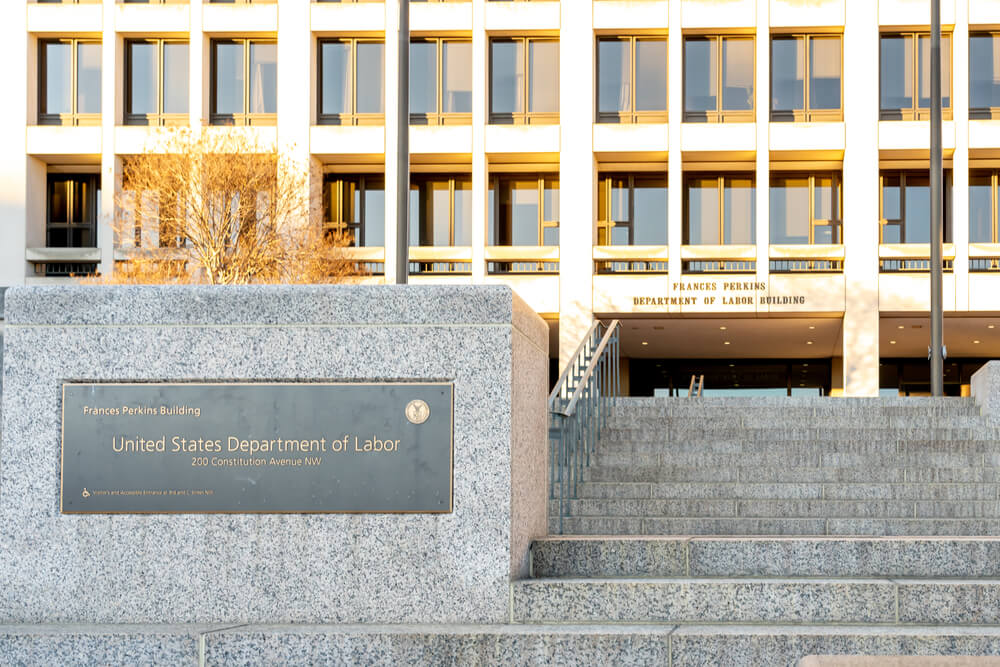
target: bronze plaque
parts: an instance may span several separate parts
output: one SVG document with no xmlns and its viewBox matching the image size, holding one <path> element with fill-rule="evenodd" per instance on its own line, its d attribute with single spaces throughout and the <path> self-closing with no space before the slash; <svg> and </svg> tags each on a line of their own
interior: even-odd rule
<svg viewBox="0 0 1000 667">
<path fill-rule="evenodd" d="M 63 383 L 61 509 L 65 513 L 265 513 L 269 512 L 440 513 L 452 511 L 453 457 L 453 386 L 449 383 L 400 383 L 129 383 Z"/>
</svg>

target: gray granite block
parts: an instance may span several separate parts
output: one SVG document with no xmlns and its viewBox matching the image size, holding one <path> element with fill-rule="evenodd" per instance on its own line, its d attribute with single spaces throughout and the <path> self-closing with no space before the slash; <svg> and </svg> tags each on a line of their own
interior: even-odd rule
<svg viewBox="0 0 1000 667">
<path fill-rule="evenodd" d="M 1000 361 L 989 361 L 978 370 L 971 378 L 971 393 L 982 414 L 995 422 L 1000 422 Z"/>
<path fill-rule="evenodd" d="M 846 483 L 869 482 L 904 482 L 906 469 L 890 467 L 819 467 L 808 468 L 776 466 L 748 466 L 739 469 L 739 479 L 743 482 L 827 482 Z"/>
<path fill-rule="evenodd" d="M 635 535 L 642 534 L 643 519 L 634 517 L 589 517 L 569 516 L 564 518 L 562 534 L 567 535 Z M 549 522 L 550 534 L 559 534 L 559 517 L 552 515 Z"/>
<path fill-rule="evenodd" d="M 179 288 L 13 288 L 8 294 L 4 360 L 3 437 L 0 460 L 0 621 L 23 623 L 60 622 L 442 622 L 496 622 L 509 618 L 509 580 L 527 575 L 529 541 L 546 533 L 547 462 L 545 398 L 548 374 L 548 327 L 505 287 L 410 287 L 370 288 L 327 287 Z M 447 514 L 365 515 L 62 515 L 59 510 L 60 430 L 60 383 L 67 380 L 150 381 L 332 381 L 445 379 L 454 383 L 454 512 Z"/>
<path fill-rule="evenodd" d="M 206 635 L 204 664 L 208 667 L 236 665 L 386 665 L 513 665 L 517 666 L 550 665 L 664 665 L 670 663 L 669 636 L 674 626 L 539 626 L 535 625 L 375 626 L 269 626 L 242 627 Z"/>
<path fill-rule="evenodd" d="M 651 490 L 652 498 L 684 498 L 779 499 L 817 499 L 823 497 L 823 488 L 820 484 L 802 483 L 678 483 L 654 483 Z"/>
<path fill-rule="evenodd" d="M 828 499 L 896 499 L 919 500 L 997 500 L 998 488 L 997 484 L 951 483 L 946 484 L 934 483 L 907 483 L 905 484 L 829 484 L 824 489 L 824 497 Z"/>
<path fill-rule="evenodd" d="M 1000 625 L 1000 580 L 995 579 L 949 580 L 915 580 L 901 579 L 896 581 L 898 588 L 899 610 L 899 621 L 903 623 L 965 625 Z"/>
<path fill-rule="evenodd" d="M 641 533 L 648 535 L 825 535 L 826 519 L 795 518 L 641 518 Z"/>
<path fill-rule="evenodd" d="M 644 482 L 584 482 L 579 485 L 579 498 L 651 498 L 651 484 Z"/>
<path fill-rule="evenodd" d="M 68 625 L 0 625 L 0 656 L 4 664 L 46 667 L 51 665 L 88 667 L 92 665 L 152 665 L 156 664 L 197 665 L 199 658 L 199 637 L 218 626 Z"/>
<path fill-rule="evenodd" d="M 895 619 L 895 587 L 889 580 L 813 579 L 539 579 L 516 582 L 513 586 L 513 617 L 515 621 L 530 623 L 569 622 L 650 622 L 665 623 L 688 622 L 749 623 L 892 623 Z"/>
<path fill-rule="evenodd" d="M 687 538 L 589 538 L 571 537 L 563 538 L 552 537 L 536 541 L 532 544 L 532 577 L 580 577 L 584 576 L 621 577 L 650 576 L 655 577 L 683 576 L 687 574 Z"/>
<path fill-rule="evenodd" d="M 956 539 L 890 538 L 869 539 L 859 538 L 729 538 L 725 539 L 693 538 L 688 542 L 690 575 L 695 576 L 911 577 L 1000 577 L 1000 538 L 960 538 Z"/>
<path fill-rule="evenodd" d="M 721 516 L 730 517 L 736 516 L 736 500 L 667 499 L 581 499 L 571 501 L 571 513 L 576 516 L 621 516 L 660 517 L 717 517 Z"/>
<path fill-rule="evenodd" d="M 992 519 L 954 519 L 934 518 L 912 519 L 858 519 L 832 518 L 827 520 L 827 535 L 888 536 L 993 536 L 1000 535 L 1000 520 Z"/>
<path fill-rule="evenodd" d="M 900 627 L 832 626 L 797 627 L 793 626 L 681 626 L 671 635 L 672 667 L 723 665 L 730 667 L 793 667 L 801 657 L 820 654 L 873 655 L 1000 655 L 1000 628 L 937 627 L 919 626 Z"/>
<path fill-rule="evenodd" d="M 729 466 L 720 467 L 667 465 L 661 466 L 622 466 L 596 465 L 585 471 L 585 475 L 588 480 L 596 482 L 652 482 L 685 481 L 696 482 L 700 481 L 715 482 L 737 481 L 739 469 Z"/>
<path fill-rule="evenodd" d="M 836 518 L 913 517 L 914 503 L 909 501 L 860 500 L 856 501 L 838 500 L 739 500 L 739 515 L 746 517 L 757 517 Z"/>
</svg>

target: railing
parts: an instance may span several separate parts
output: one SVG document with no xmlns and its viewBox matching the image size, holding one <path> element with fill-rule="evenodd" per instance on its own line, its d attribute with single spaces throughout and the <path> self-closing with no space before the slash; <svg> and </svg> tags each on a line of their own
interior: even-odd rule
<svg viewBox="0 0 1000 667">
<path fill-rule="evenodd" d="M 620 390 L 619 356 L 620 352 L 620 322 L 614 319 L 609 326 L 597 321 L 593 324 L 558 380 L 548 399 L 550 454 L 550 498 L 554 501 L 558 500 L 559 522 L 559 534 L 563 533 L 563 524 L 571 499 L 576 498 L 584 469 L 589 466 L 602 430 L 606 424 L 608 414 Z"/>
</svg>

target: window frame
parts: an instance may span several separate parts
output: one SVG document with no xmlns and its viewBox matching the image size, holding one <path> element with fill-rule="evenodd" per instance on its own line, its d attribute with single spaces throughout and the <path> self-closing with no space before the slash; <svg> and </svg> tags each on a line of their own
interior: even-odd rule
<svg viewBox="0 0 1000 667">
<path fill-rule="evenodd" d="M 1000 120 L 1000 106 L 984 107 L 973 107 L 971 98 L 972 94 L 972 79 L 971 72 L 972 68 L 971 39 L 978 37 L 992 37 L 997 48 L 1000 48 L 1000 31 L 993 30 L 975 31 L 970 30 L 969 37 L 970 41 L 969 58 L 969 116 L 970 120 Z M 1000 72 L 994 72 L 994 76 L 1000 76 Z"/>
<path fill-rule="evenodd" d="M 756 243 L 757 224 L 755 207 L 750 211 L 753 218 L 751 226 L 752 239 L 746 243 L 725 243 L 725 188 L 727 181 L 736 178 L 750 178 L 752 185 L 754 198 L 756 198 L 757 180 L 755 170 L 746 171 L 730 171 L 723 173 L 713 171 L 701 172 L 689 172 L 684 175 L 683 190 L 682 245 L 701 246 L 709 246 L 752 245 Z M 691 244 L 690 239 L 690 180 L 705 180 L 714 178 L 717 182 L 718 212 L 718 232 L 719 244 Z"/>
<path fill-rule="evenodd" d="M 100 175 L 96 173 L 77 173 L 49 172 L 46 176 L 46 195 L 45 240 L 47 248 L 60 247 L 78 247 L 93 248 L 97 247 L 98 197 L 101 182 Z M 87 181 L 93 189 L 94 194 L 90 201 L 86 202 L 88 221 L 78 222 L 72 222 L 73 214 L 72 205 L 75 198 L 70 194 L 67 199 L 67 207 L 70 221 L 62 222 L 52 222 L 52 190 L 54 178 L 68 180 L 75 189 L 80 181 Z M 93 245 L 87 246 L 51 246 L 51 232 L 55 229 L 61 229 L 69 231 L 82 228 L 88 229 Z"/>
<path fill-rule="evenodd" d="M 330 231 L 343 234 L 351 234 L 354 241 L 353 247 L 384 247 L 382 246 L 368 246 L 365 241 L 365 234 L 367 211 L 366 193 L 369 179 L 381 181 L 382 185 L 381 190 L 385 193 L 385 178 L 383 173 L 325 173 L 323 179 L 323 214 L 321 224 L 322 232 Z M 326 212 L 332 208 L 327 203 L 327 185 L 332 182 L 337 183 L 339 201 L 344 202 L 344 185 L 347 181 L 356 183 L 359 195 L 358 210 L 358 222 L 351 222 L 343 220 L 343 210 L 342 206 L 336 213 L 336 219 L 332 220 L 326 219 Z"/>
<path fill-rule="evenodd" d="M 770 245 L 804 245 L 815 246 L 842 245 L 844 241 L 843 234 L 843 185 L 842 172 L 834 170 L 832 171 L 771 171 L 768 196 L 770 197 L 770 190 L 774 188 L 776 179 L 789 178 L 801 178 L 806 177 L 808 181 L 808 199 L 809 233 L 807 244 L 785 243 L 776 243 L 773 239 L 769 239 Z M 815 191 L 817 178 L 832 178 L 831 186 L 835 192 L 832 209 L 833 217 L 829 219 L 819 219 L 815 217 Z M 831 227 L 831 243 L 816 243 L 815 238 L 816 227 Z M 770 226 L 771 231 L 775 228 Z"/>
<path fill-rule="evenodd" d="M 771 98 L 770 118 L 771 122 L 837 122 L 843 120 L 844 97 L 844 38 L 842 33 L 771 33 L 771 43 L 769 89 L 772 93 Z M 804 39 L 805 74 L 803 84 L 803 109 L 783 110 L 775 110 L 773 93 L 774 87 L 774 65 L 773 50 L 775 38 L 780 39 Z M 838 37 L 840 41 L 840 97 L 838 110 L 830 109 L 814 110 L 810 109 L 810 90 L 812 75 L 812 63 L 810 43 L 814 37 L 825 38 Z"/>
<path fill-rule="evenodd" d="M 420 186 L 425 183 L 436 182 L 447 182 L 448 186 L 449 218 L 449 243 L 445 245 L 426 244 L 420 243 L 419 234 L 420 229 L 418 225 L 418 239 L 409 238 L 410 247 L 437 247 L 442 248 L 471 247 L 471 219 L 470 223 L 470 246 L 456 246 L 455 239 L 456 208 L 455 204 L 456 182 L 468 182 L 471 193 L 472 175 L 468 173 L 464 174 L 456 173 L 443 174 L 435 173 L 415 173 L 411 175 L 409 192 L 418 192 L 418 207 L 420 202 L 419 198 Z M 415 218 L 411 209 L 410 214 L 411 220 Z"/>
<path fill-rule="evenodd" d="M 756 34 L 722 33 L 708 34 L 692 33 L 683 35 L 682 48 L 682 75 L 684 79 L 682 83 L 682 105 L 684 122 L 718 123 L 729 122 L 754 122 L 756 118 L 757 100 L 758 91 L 756 84 L 757 69 Z M 717 88 L 717 106 L 715 111 L 688 111 L 686 107 L 687 93 L 685 68 L 687 53 L 684 47 L 689 39 L 709 40 L 713 41 L 716 54 L 716 68 L 715 77 Z M 723 41 L 730 38 L 743 39 L 749 39 L 753 46 L 753 92 L 751 110 L 726 110 L 722 108 L 723 102 Z"/>
<path fill-rule="evenodd" d="M 37 125 L 78 126 L 95 126 L 100 125 L 103 111 L 94 113 L 82 113 L 77 111 L 79 86 L 78 75 L 78 48 L 80 44 L 96 44 L 101 47 L 103 60 L 103 46 L 101 39 L 67 37 L 63 38 L 46 38 L 38 40 L 38 89 L 37 98 L 38 102 Z M 71 53 L 70 66 L 70 88 L 71 112 L 67 113 L 46 113 L 41 110 L 46 106 L 47 76 L 47 60 L 45 54 L 46 45 L 55 43 L 69 44 Z M 103 61 L 102 62 L 102 78 L 103 76 Z"/>
<path fill-rule="evenodd" d="M 879 245 L 890 245 L 916 243 L 926 243 L 923 241 L 906 241 L 906 177 L 909 175 L 929 178 L 929 171 L 917 169 L 879 169 Z M 900 190 L 900 218 L 891 220 L 886 218 L 884 214 L 884 194 L 885 186 L 884 182 L 886 176 L 898 176 L 900 180 L 899 186 Z M 951 194 L 950 169 L 942 169 L 942 206 L 943 212 L 942 229 L 943 243 L 952 243 Z M 884 228 L 889 225 L 899 226 L 900 242 L 884 242 Z"/>
<path fill-rule="evenodd" d="M 209 124 L 215 126 L 273 126 L 277 124 L 277 113 L 257 113 L 249 112 L 251 95 L 250 76 L 251 61 L 250 52 L 252 44 L 278 44 L 275 38 L 242 37 L 213 37 L 210 41 L 209 47 L 210 63 L 210 103 Z M 243 112 L 234 114 L 220 113 L 216 111 L 217 105 L 217 87 L 218 79 L 216 46 L 220 44 L 240 44 L 243 49 Z"/>
<path fill-rule="evenodd" d="M 437 111 L 433 113 L 410 113 L 409 120 L 409 125 L 469 125 L 472 121 L 472 112 L 442 112 L 442 106 L 443 98 L 444 44 L 449 42 L 470 44 L 470 48 L 472 43 L 471 38 L 456 37 L 417 37 L 411 39 L 411 50 L 414 43 L 435 43 L 436 61 L 435 78 L 436 76 L 435 99 Z M 440 2 L 454 2 L 467 0 L 433 0 Z M 474 88 L 474 84 L 470 80 L 470 87 Z"/>
<path fill-rule="evenodd" d="M 595 60 L 595 116 L 598 123 L 615 123 L 624 124 L 647 123 L 668 123 L 668 112 L 669 82 L 665 80 L 665 89 L 667 94 L 664 98 L 664 109 L 660 111 L 636 111 L 636 42 L 641 41 L 663 41 L 666 47 L 667 57 L 664 72 L 669 77 L 669 50 L 668 39 L 666 35 L 598 35 L 596 39 Z M 630 97 L 629 102 L 629 110 L 616 112 L 600 112 L 600 43 L 603 41 L 629 42 L 630 67 L 629 80 Z"/>
<path fill-rule="evenodd" d="M 537 112 L 527 111 L 530 104 L 531 61 L 530 56 L 530 44 L 534 42 L 553 42 L 559 45 L 560 41 L 559 36 L 497 36 L 489 38 L 488 71 L 487 83 L 488 91 L 488 123 L 503 125 L 556 124 L 560 123 L 560 111 L 550 112 Z M 522 78 L 522 98 L 524 102 L 524 110 L 519 112 L 493 112 L 493 83 L 494 79 L 493 44 L 499 42 L 509 42 L 518 43 L 522 51 L 524 70 Z"/>
<path fill-rule="evenodd" d="M 317 40 L 317 80 L 316 111 L 317 125 L 377 126 L 385 124 L 385 73 L 383 68 L 382 74 L 383 106 L 383 113 L 357 112 L 357 78 L 356 73 L 358 44 L 363 43 L 382 44 L 385 50 L 385 39 L 372 38 L 334 37 L 322 37 Z M 349 97 L 351 112 L 330 114 L 322 112 L 323 97 L 323 45 L 335 43 L 349 44 L 349 61 L 348 65 L 350 80 Z"/>
<path fill-rule="evenodd" d="M 920 108 L 919 103 L 919 79 L 920 37 L 930 37 L 929 31 L 879 31 L 879 121 L 899 120 L 908 121 L 930 119 L 930 108 Z M 883 87 L 882 68 L 882 40 L 886 37 L 911 37 L 913 42 L 911 51 L 912 63 L 913 104 L 912 108 L 889 109 L 883 108 L 881 99 Z M 949 81 L 950 86 L 947 97 L 952 102 L 946 107 L 942 99 L 942 120 L 953 120 L 954 92 L 954 32 L 942 31 L 942 37 L 947 36 L 949 40 L 950 51 L 948 60 L 950 64 Z M 945 92 L 942 88 L 942 98 Z"/>
<path fill-rule="evenodd" d="M 123 103 L 123 125 L 152 126 L 179 126 L 188 125 L 190 113 L 164 113 L 164 88 L 163 84 L 164 70 L 164 47 L 168 44 L 183 44 L 187 46 L 189 51 L 188 55 L 190 64 L 190 43 L 183 39 L 159 38 L 128 38 L 124 42 L 123 84 L 124 88 Z M 157 51 L 157 79 L 156 84 L 157 106 L 157 112 L 148 114 L 138 114 L 129 112 L 132 100 L 132 56 L 130 47 L 135 43 L 155 44 Z M 190 72 L 188 72 L 188 84 L 190 88 Z"/>
<path fill-rule="evenodd" d="M 544 230 L 554 228 L 558 231 L 560 227 L 560 220 L 549 221 L 545 220 L 545 183 L 559 182 L 559 172 L 546 172 L 544 173 L 502 173 L 494 174 L 489 177 L 488 193 L 491 188 L 494 194 L 492 215 L 493 223 L 493 231 L 492 238 L 489 232 L 489 216 L 487 216 L 487 236 L 486 243 L 487 247 L 558 247 L 544 245 Z M 519 181 L 536 180 L 538 199 L 537 234 L 538 243 L 534 245 L 525 245 L 503 244 L 499 243 L 500 235 L 500 212 L 501 208 L 500 185 L 502 181 Z M 513 230 L 513 224 L 511 224 L 511 237 Z"/>
<path fill-rule="evenodd" d="M 597 237 L 595 245 L 603 247 L 665 247 L 667 243 L 650 246 L 638 246 L 634 243 L 635 229 L 635 180 L 654 177 L 663 179 L 664 187 L 669 192 L 669 180 L 666 171 L 634 172 L 607 171 L 599 172 L 597 181 L 599 189 L 604 190 L 606 206 L 606 210 L 599 210 L 596 223 L 596 229 Z M 612 206 L 611 201 L 611 194 L 614 179 L 627 179 L 627 186 L 629 194 L 628 211 L 628 221 L 622 222 L 616 220 L 609 214 Z M 626 227 L 628 235 L 628 243 L 616 245 L 612 243 L 612 230 L 619 227 Z M 664 232 L 668 235 L 668 211 L 664 211 Z M 602 231 L 606 242 L 601 244 Z M 600 191 L 596 197 L 600 202 Z"/>
<path fill-rule="evenodd" d="M 1000 170 L 996 169 L 982 168 L 970 168 L 970 188 L 973 175 L 990 176 L 990 192 L 991 214 L 990 226 L 991 228 L 991 241 L 971 241 L 971 230 L 972 218 L 970 209 L 969 223 L 970 227 L 969 231 L 970 243 L 1000 243 L 1000 225 L 997 224 L 1000 219 L 1000 203 L 997 198 L 1000 187 Z"/>
</svg>

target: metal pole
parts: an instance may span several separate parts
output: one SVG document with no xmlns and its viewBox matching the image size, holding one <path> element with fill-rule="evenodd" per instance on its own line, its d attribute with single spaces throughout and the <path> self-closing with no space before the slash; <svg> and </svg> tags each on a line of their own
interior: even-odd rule
<svg viewBox="0 0 1000 667">
<path fill-rule="evenodd" d="M 408 209 L 410 184 L 409 145 L 409 54 L 410 41 L 409 18 L 409 0 L 399 0 L 399 37 L 398 72 L 399 82 L 397 94 L 397 213 L 396 284 L 407 284 L 409 269 L 408 249 L 409 245 Z"/>
<path fill-rule="evenodd" d="M 930 86 L 931 108 L 930 133 L 930 188 L 931 234 L 930 272 L 931 286 L 930 302 L 931 330 L 931 365 L 930 372 L 932 396 L 943 396 L 943 317 L 942 284 L 943 203 L 941 68 L 941 47 L 940 0 L 931 0 Z"/>
</svg>

